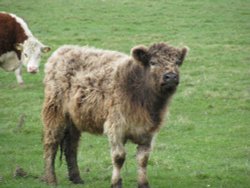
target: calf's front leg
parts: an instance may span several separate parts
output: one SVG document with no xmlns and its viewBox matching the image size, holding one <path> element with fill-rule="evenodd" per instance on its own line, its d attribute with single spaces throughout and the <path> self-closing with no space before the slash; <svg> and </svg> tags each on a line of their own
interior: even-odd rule
<svg viewBox="0 0 250 188">
<path fill-rule="evenodd" d="M 147 165 L 151 149 L 150 144 L 148 145 L 138 145 L 137 150 L 137 155 L 138 171 L 138 188 L 150 188 L 147 176 Z"/>
<path fill-rule="evenodd" d="M 125 152 L 124 145 L 121 143 L 111 143 L 111 154 L 113 167 L 112 180 L 111 179 L 112 183 L 111 188 L 122 188 L 122 179 L 120 175 L 121 170 L 124 163 L 126 154 Z"/>
</svg>

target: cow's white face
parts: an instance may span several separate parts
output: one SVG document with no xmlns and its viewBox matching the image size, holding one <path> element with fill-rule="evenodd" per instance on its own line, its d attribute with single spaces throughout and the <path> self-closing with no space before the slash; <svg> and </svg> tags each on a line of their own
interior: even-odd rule
<svg viewBox="0 0 250 188">
<path fill-rule="evenodd" d="M 42 52 L 43 53 L 50 51 L 50 48 L 44 45 L 36 39 L 31 37 L 32 38 L 28 38 L 23 44 L 17 44 L 16 48 L 22 51 L 21 54 L 21 60 L 23 65 L 27 67 L 27 72 L 32 73 L 37 73 L 39 70 L 39 65 Z"/>
</svg>

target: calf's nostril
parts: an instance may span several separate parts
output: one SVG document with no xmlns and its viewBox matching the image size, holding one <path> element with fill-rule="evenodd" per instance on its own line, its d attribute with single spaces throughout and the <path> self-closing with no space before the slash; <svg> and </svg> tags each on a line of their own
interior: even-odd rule
<svg viewBox="0 0 250 188">
<path fill-rule="evenodd" d="M 164 73 L 163 79 L 166 81 L 170 80 L 174 80 L 177 79 L 177 75 L 174 73 L 166 73 L 165 75 Z"/>
<path fill-rule="evenodd" d="M 164 80 L 168 80 L 170 78 L 168 74 L 166 74 L 163 76 Z"/>
</svg>

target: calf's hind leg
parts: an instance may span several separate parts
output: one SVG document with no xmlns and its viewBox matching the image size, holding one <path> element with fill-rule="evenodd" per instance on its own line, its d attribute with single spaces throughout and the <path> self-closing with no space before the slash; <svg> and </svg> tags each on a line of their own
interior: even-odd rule
<svg viewBox="0 0 250 188">
<path fill-rule="evenodd" d="M 85 182 L 81 179 L 79 169 L 77 162 L 77 150 L 78 144 L 80 137 L 80 131 L 78 131 L 75 127 L 72 122 L 69 122 L 64 137 L 62 145 L 64 152 L 67 164 L 68 170 L 69 180 L 76 184 L 81 184 Z"/>
<path fill-rule="evenodd" d="M 53 185 L 57 184 L 56 176 L 55 171 L 55 159 L 58 148 L 58 146 L 60 143 L 63 137 L 65 128 L 64 118 L 59 114 L 61 114 L 58 108 L 59 107 L 54 104 L 54 99 L 48 98 L 46 98 L 44 104 L 42 112 L 42 115 L 44 127 L 43 140 L 44 152 L 45 170 L 45 174 L 44 179 L 48 184 Z"/>
<path fill-rule="evenodd" d="M 59 144 L 62 136 L 61 135 L 58 131 L 52 130 L 48 129 L 50 128 L 45 128 L 44 133 L 44 151 L 45 169 L 45 175 L 44 179 L 48 184 L 52 185 L 56 185 L 57 183 L 55 171 L 55 159 L 58 147 Z"/>
</svg>

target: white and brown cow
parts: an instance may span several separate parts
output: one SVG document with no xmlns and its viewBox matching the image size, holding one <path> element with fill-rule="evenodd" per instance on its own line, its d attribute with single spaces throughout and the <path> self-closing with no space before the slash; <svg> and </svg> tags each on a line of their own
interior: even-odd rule
<svg viewBox="0 0 250 188">
<path fill-rule="evenodd" d="M 44 45 L 36 38 L 32 34 L 24 20 L 17 16 L 13 14 L 2 12 L 0 12 L 0 67 L 7 71 L 15 71 L 16 78 L 19 84 L 23 84 L 23 81 L 21 73 L 23 64 L 27 67 L 27 72 L 32 73 L 36 73 L 39 71 L 39 67 L 40 57 L 42 52 L 47 52 L 51 49 Z"/>
</svg>

